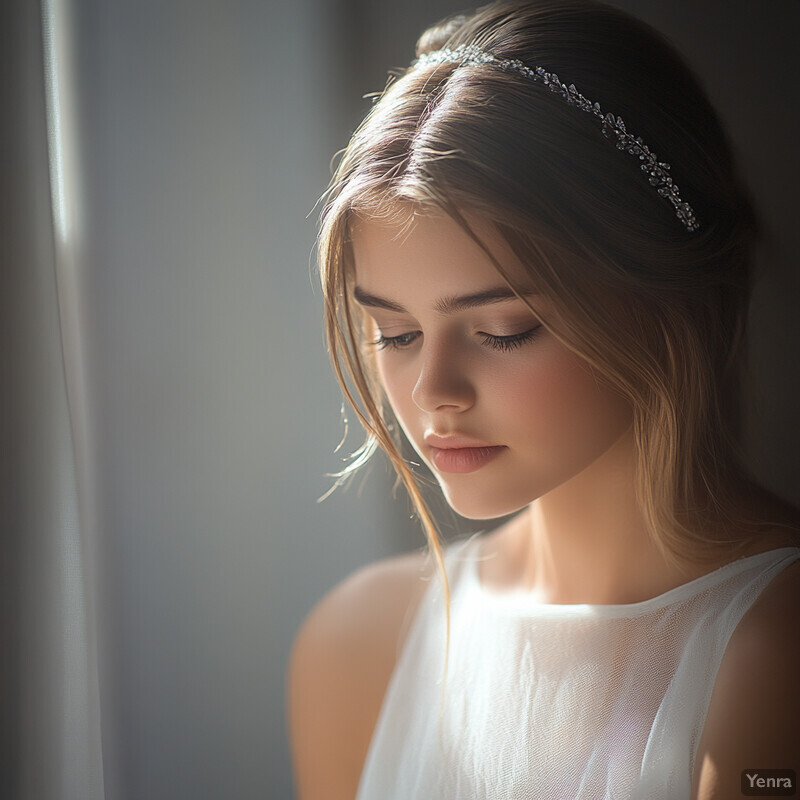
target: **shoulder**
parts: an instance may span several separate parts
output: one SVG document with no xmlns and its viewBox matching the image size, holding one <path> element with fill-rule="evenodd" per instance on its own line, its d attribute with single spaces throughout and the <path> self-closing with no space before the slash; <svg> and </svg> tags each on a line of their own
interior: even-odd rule
<svg viewBox="0 0 800 800">
<path fill-rule="evenodd" d="M 800 561 L 795 561 L 778 574 L 766 587 L 736 628 L 728 645 L 717 675 L 704 729 L 697 751 L 692 800 L 718 800 L 741 797 L 741 778 L 743 770 L 791 769 L 800 774 L 800 629 Z"/>
<path fill-rule="evenodd" d="M 426 587 L 437 578 L 435 564 L 425 552 L 419 551 L 380 561 L 359 569 L 326 594 L 311 611 L 296 636 L 290 657 L 288 675 L 288 715 L 298 797 L 304 800 L 353 798 L 383 697 L 406 634 Z"/>
</svg>

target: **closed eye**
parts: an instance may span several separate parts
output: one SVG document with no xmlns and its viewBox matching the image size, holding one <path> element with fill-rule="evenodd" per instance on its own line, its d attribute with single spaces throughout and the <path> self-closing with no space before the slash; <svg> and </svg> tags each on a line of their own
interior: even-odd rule
<svg viewBox="0 0 800 800">
<path fill-rule="evenodd" d="M 539 324 L 526 331 L 517 334 L 505 336 L 498 336 L 485 333 L 480 334 L 483 338 L 484 343 L 494 349 L 502 351 L 509 351 L 520 347 L 524 344 L 533 340 L 542 326 Z"/>
<path fill-rule="evenodd" d="M 394 336 L 388 337 L 382 334 L 374 341 L 369 344 L 379 349 L 401 349 L 410 345 L 420 335 L 419 330 Z"/>
<path fill-rule="evenodd" d="M 513 335 L 501 336 L 480 332 L 483 343 L 493 349 L 501 351 L 508 351 L 518 348 L 534 339 L 542 325 L 539 324 L 530 329 Z M 387 349 L 398 350 L 410 346 L 420 335 L 419 331 L 412 332 L 391 336 L 380 335 L 377 340 L 368 344 L 380 350 Z"/>
</svg>

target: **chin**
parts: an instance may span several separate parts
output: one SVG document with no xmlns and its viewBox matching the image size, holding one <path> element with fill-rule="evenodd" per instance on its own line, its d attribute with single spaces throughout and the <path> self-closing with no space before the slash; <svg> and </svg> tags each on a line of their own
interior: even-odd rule
<svg viewBox="0 0 800 800">
<path fill-rule="evenodd" d="M 502 497 L 495 493 L 488 497 L 479 492 L 466 490 L 459 491 L 440 483 L 445 499 L 450 507 L 459 515 L 469 520 L 488 520 L 501 518 L 517 512 L 529 505 L 537 497 Z"/>
</svg>

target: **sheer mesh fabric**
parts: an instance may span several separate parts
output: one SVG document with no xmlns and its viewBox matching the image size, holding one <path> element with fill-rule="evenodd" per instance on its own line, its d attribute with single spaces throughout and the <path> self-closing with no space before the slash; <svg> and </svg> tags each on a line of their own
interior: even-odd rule
<svg viewBox="0 0 800 800">
<path fill-rule="evenodd" d="M 744 558 L 650 600 L 629 605 L 552 605 L 536 603 L 527 593 L 491 594 L 478 581 L 477 558 L 481 537 L 451 544 L 445 553 L 452 594 L 451 650 L 445 696 L 441 705 L 445 630 L 444 602 L 438 580 L 433 580 L 423 599 L 390 682 L 362 774 L 357 800 L 564 800 L 575 798 L 590 800 L 689 800 L 695 755 L 718 668 L 729 639 L 738 622 L 771 579 L 800 556 L 800 547 L 786 547 Z"/>
</svg>

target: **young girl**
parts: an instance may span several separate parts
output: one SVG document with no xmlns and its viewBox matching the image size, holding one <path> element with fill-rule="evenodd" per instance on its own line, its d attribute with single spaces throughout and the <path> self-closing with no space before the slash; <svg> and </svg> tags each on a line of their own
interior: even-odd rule
<svg viewBox="0 0 800 800">
<path fill-rule="evenodd" d="M 299 797 L 303 800 L 568 800 L 726 800 L 775 786 L 784 792 L 800 767 L 800 545 L 797 512 L 750 479 L 738 454 L 738 386 L 757 220 L 717 116 L 691 73 L 659 34 L 619 11 L 589 0 L 501 2 L 446 20 L 422 34 L 414 64 L 386 89 L 342 155 L 323 213 L 319 252 L 333 367 L 369 434 L 356 466 L 380 445 L 410 492 L 428 536 L 431 558 L 418 552 L 372 565 L 349 578 L 320 602 L 298 634 L 289 668 L 290 724 Z M 442 547 L 418 484 L 419 465 L 402 457 L 399 428 L 431 471 L 455 512 L 482 521 L 519 513 L 496 530 Z"/>
</svg>

